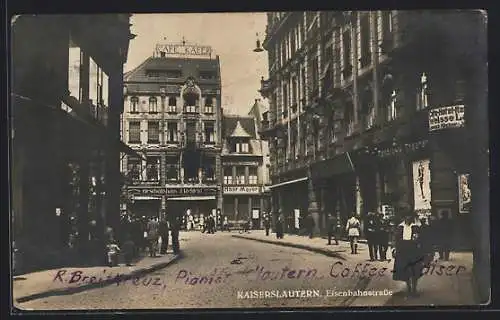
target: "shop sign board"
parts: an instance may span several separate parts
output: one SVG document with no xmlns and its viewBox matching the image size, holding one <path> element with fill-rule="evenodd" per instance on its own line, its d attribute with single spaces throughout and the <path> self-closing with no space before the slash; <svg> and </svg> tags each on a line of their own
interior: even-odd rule
<svg viewBox="0 0 500 320">
<path fill-rule="evenodd" d="M 162 196 L 165 194 L 165 190 L 162 188 L 133 188 L 129 187 L 128 190 L 129 195 L 140 196 Z"/>
<path fill-rule="evenodd" d="M 199 195 L 197 196 L 204 195 L 215 195 L 217 191 L 217 187 L 167 187 L 166 190 L 166 195 L 169 196 L 194 196 Z"/>
<path fill-rule="evenodd" d="M 456 105 L 452 106 L 439 107 L 429 110 L 429 131 L 436 131 L 444 129 L 453 128 L 462 128 L 465 124 L 465 120 L 464 116 L 465 106 L 463 105 Z"/>
<path fill-rule="evenodd" d="M 260 192 L 260 187 L 258 186 L 224 186 L 223 191 L 224 194 L 259 194 Z"/>
</svg>

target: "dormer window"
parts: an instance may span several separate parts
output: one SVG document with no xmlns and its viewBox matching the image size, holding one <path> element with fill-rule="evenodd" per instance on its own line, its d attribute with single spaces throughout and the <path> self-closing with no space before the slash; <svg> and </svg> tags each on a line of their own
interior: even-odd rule
<svg viewBox="0 0 500 320">
<path fill-rule="evenodd" d="M 249 153 L 249 143 L 247 142 L 238 142 L 236 143 L 235 144 L 235 152 L 238 153 Z"/>
</svg>

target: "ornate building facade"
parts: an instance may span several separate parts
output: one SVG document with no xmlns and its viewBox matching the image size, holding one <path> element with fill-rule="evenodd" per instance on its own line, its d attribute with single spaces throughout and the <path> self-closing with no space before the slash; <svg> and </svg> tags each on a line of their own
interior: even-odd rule
<svg viewBox="0 0 500 320">
<path fill-rule="evenodd" d="M 184 44 L 158 44 L 154 55 L 133 70 L 125 74 L 125 111 L 122 118 L 121 131 L 123 141 L 133 149 L 142 154 L 141 158 L 132 156 L 122 159 L 122 171 L 126 177 L 126 194 L 122 203 L 123 209 L 140 216 L 162 216 L 166 214 L 183 214 L 189 210 L 194 215 L 209 214 L 214 210 L 222 208 L 222 193 L 220 177 L 221 159 L 221 94 L 220 64 L 218 56 L 213 57 L 211 47 Z"/>
<path fill-rule="evenodd" d="M 453 237 L 457 245 L 470 246 L 470 241 L 460 236 L 470 231 L 470 184 L 471 159 L 459 145 L 470 136 L 472 126 L 465 126 L 465 117 L 477 111 L 478 98 L 482 93 L 477 84 L 483 73 L 484 47 L 472 49 L 480 37 L 477 32 L 452 25 L 468 26 L 474 30 L 480 30 L 480 14 L 471 12 L 341 11 L 319 12 L 268 12 L 267 34 L 264 43 L 269 59 L 269 79 L 261 81 L 261 94 L 270 100 L 270 110 L 264 114 L 261 132 L 270 141 L 273 212 L 282 211 L 288 219 L 289 232 L 295 232 L 302 228 L 300 221 L 305 214 L 311 213 L 316 223 L 315 233 L 325 233 L 326 213 L 334 213 L 344 222 L 353 212 L 363 217 L 370 211 L 380 211 L 397 216 L 402 208 L 409 208 L 432 219 L 447 211 L 453 216 Z M 453 43 L 453 50 L 448 50 L 448 44 Z"/>
<path fill-rule="evenodd" d="M 235 225 L 250 219 L 254 228 L 259 228 L 262 222 L 263 214 L 269 212 L 269 202 L 267 189 L 268 185 L 268 168 L 265 160 L 267 155 L 265 142 L 258 135 L 257 122 L 253 115 L 244 116 L 236 115 L 223 115 L 223 122 L 222 131 L 224 142 L 222 152 L 223 198 L 223 214 L 227 216 L 229 221 Z"/>
</svg>

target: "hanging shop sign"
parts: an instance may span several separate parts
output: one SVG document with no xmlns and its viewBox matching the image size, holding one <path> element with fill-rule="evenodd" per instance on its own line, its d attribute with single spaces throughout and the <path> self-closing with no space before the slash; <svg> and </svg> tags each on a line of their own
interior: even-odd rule
<svg viewBox="0 0 500 320">
<path fill-rule="evenodd" d="M 261 190 L 262 189 L 258 186 L 224 186 L 223 191 L 224 194 L 259 194 Z"/>
<path fill-rule="evenodd" d="M 470 212 L 471 204 L 471 200 L 470 179 L 470 175 L 468 174 L 459 174 L 458 177 L 458 195 L 459 213 L 468 213 Z"/>
<path fill-rule="evenodd" d="M 413 182 L 414 204 L 414 209 L 417 214 L 423 213 L 427 214 L 431 212 L 431 196 L 430 183 L 431 179 L 430 172 L 430 160 L 428 159 L 413 162 L 412 167 L 413 171 Z"/>
<path fill-rule="evenodd" d="M 465 109 L 465 105 L 457 105 L 451 106 L 441 107 L 429 110 L 429 131 L 434 131 L 451 128 L 462 128 L 465 124 L 464 113 Z"/>
<path fill-rule="evenodd" d="M 217 191 L 217 187 L 167 187 L 166 190 L 166 195 L 169 196 L 183 196 L 204 195 L 215 195 Z"/>
</svg>

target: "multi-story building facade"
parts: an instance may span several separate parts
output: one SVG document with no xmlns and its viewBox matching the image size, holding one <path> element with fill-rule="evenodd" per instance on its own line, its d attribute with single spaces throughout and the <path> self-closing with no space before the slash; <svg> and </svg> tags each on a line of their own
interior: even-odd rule
<svg viewBox="0 0 500 320">
<path fill-rule="evenodd" d="M 137 215 L 146 216 L 160 216 L 164 214 L 183 214 L 189 209 L 193 215 L 202 214 L 209 214 L 214 210 L 222 207 L 221 181 L 219 180 L 221 163 L 221 120 L 220 95 L 221 85 L 219 56 L 212 57 L 212 48 L 203 46 L 183 44 L 158 44 L 154 55 L 133 70 L 125 74 L 125 109 L 122 119 L 122 138 L 125 143 L 142 154 L 142 158 L 132 157 L 122 158 L 122 170 L 127 178 L 127 210 Z"/>
<path fill-rule="evenodd" d="M 238 115 L 223 115 L 223 121 L 222 132 L 224 141 L 222 152 L 223 198 L 223 213 L 231 223 L 236 224 L 251 219 L 254 227 L 260 227 L 262 220 L 263 214 L 268 212 L 269 206 L 267 187 L 268 187 L 268 168 L 265 162 L 266 153 L 265 142 L 259 138 L 257 123 L 253 115 L 244 116 Z"/>
<path fill-rule="evenodd" d="M 98 254 L 99 250 L 87 247 L 90 238 L 102 236 L 106 226 L 119 228 L 120 175 L 119 166 L 120 152 L 134 153 L 119 140 L 119 119 L 122 108 L 123 65 L 126 61 L 130 38 L 129 14 L 109 15 L 21 15 L 12 21 L 12 67 L 11 71 L 12 125 L 12 233 L 23 262 L 16 271 L 25 267 L 49 267 L 58 262 L 60 257 L 70 255 L 70 249 L 87 262 L 92 261 L 92 254 Z M 70 245 L 70 234 L 74 234 L 77 240 Z"/>
<path fill-rule="evenodd" d="M 469 181 L 471 158 L 462 152 L 460 145 L 469 136 L 472 126 L 464 126 L 464 114 L 471 118 L 477 110 L 482 91 L 477 87 L 484 74 L 484 44 L 472 51 L 481 34 L 466 30 L 482 30 L 481 14 L 470 12 L 349 11 L 345 12 L 282 12 L 268 13 L 267 35 L 264 43 L 269 59 L 269 79 L 262 81 L 261 93 L 270 100 L 270 111 L 264 114 L 262 134 L 270 140 L 273 212 L 282 211 L 288 219 L 289 231 L 297 230 L 295 212 L 302 216 L 310 212 L 316 223 L 315 233 L 325 232 L 326 213 L 334 213 L 344 222 L 353 212 L 364 216 L 367 212 L 380 210 L 397 215 L 403 207 L 434 217 L 446 211 L 452 213 L 454 230 L 452 236 L 459 245 L 470 246 L 461 234 L 469 232 L 471 223 Z"/>
</svg>

